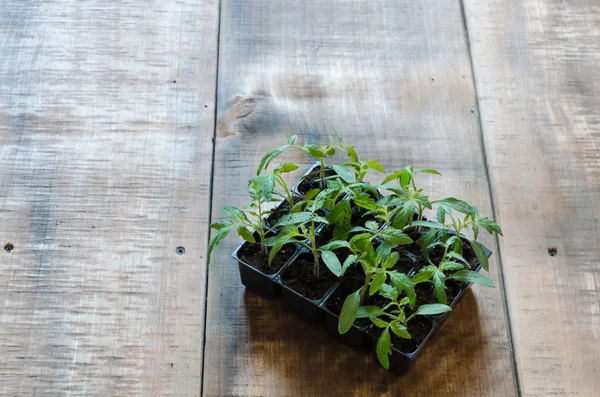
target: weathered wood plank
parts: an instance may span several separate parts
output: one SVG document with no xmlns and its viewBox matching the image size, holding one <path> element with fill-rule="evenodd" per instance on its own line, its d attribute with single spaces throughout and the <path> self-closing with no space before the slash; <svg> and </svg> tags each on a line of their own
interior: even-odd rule
<svg viewBox="0 0 600 397">
<path fill-rule="evenodd" d="M 524 396 L 596 396 L 600 394 L 600 245 L 600 113 L 600 5 L 594 1 L 489 1 L 467 0 L 465 5 L 486 149 L 497 212 L 506 236 L 500 243 L 504 266 L 509 310 L 512 325 L 520 383 Z M 557 248 L 557 256 L 549 256 L 549 248 Z"/>
<path fill-rule="evenodd" d="M 154 2 L 98 0 L 81 2 L 31 0 L 26 2 L 3 0 L 0 9 L 0 242 L 15 244 L 12 253 L 0 252 L 0 394 L 8 396 L 90 395 L 107 396 L 196 396 L 200 394 L 206 250 L 216 68 L 218 5 L 217 1 L 189 0 L 174 2 Z M 186 247 L 185 255 L 176 255 L 176 246 Z"/>
<path fill-rule="evenodd" d="M 238 0 L 222 2 L 218 100 L 218 122 L 215 160 L 213 221 L 219 217 L 219 207 L 224 204 L 241 205 L 247 203 L 246 184 L 264 150 L 284 141 L 284 132 L 297 131 L 303 139 L 316 139 L 337 130 L 366 157 L 378 157 L 387 168 L 411 164 L 439 168 L 445 178 L 422 179 L 425 186 L 435 196 L 456 194 L 477 203 L 483 213 L 492 213 L 475 112 L 475 98 L 459 3 L 454 1 L 334 1 L 247 2 Z M 515 396 L 516 390 L 502 289 L 477 288 L 457 308 L 409 376 L 395 380 L 370 359 L 339 344 L 322 332 L 283 312 L 279 302 L 267 301 L 244 291 L 230 253 L 239 242 L 233 235 L 223 243 L 209 267 L 204 396 L 305 396 L 348 395 L 365 396 L 404 395 Z M 500 285 L 498 263 L 494 258 L 492 277 Z M 494 248 L 492 239 L 484 242 Z"/>
</svg>

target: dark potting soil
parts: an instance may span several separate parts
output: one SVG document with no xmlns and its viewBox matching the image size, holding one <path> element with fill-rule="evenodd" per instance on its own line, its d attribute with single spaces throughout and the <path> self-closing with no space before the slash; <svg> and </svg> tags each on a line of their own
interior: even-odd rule
<svg viewBox="0 0 600 397">
<path fill-rule="evenodd" d="M 290 210 L 289 205 L 287 201 L 283 201 L 283 202 L 273 209 L 269 215 L 266 220 L 267 225 L 272 226 L 278 221 L 285 215 L 289 214 Z M 300 198 L 295 196 L 293 199 L 293 203 L 295 204 L 302 200 Z"/>
<path fill-rule="evenodd" d="M 268 264 L 268 256 L 263 253 L 259 244 L 244 244 L 238 252 L 238 256 L 241 260 L 265 274 L 271 275 L 278 272 L 296 252 L 296 246 L 292 244 L 285 245 L 274 258 L 270 267 Z"/>
<path fill-rule="evenodd" d="M 425 339 L 432 329 L 433 325 L 427 318 L 416 316 L 408 323 L 408 331 L 411 336 L 411 339 L 404 339 L 399 337 L 392 332 L 390 332 L 392 346 L 401 351 L 408 354 L 415 352 Z"/>
<path fill-rule="evenodd" d="M 437 298 L 435 294 L 435 289 L 432 283 L 427 282 L 418 284 L 415 288 L 416 294 L 417 294 L 416 307 L 420 306 L 424 304 L 429 304 L 438 303 Z M 458 295 L 462 289 L 460 284 L 451 280 L 446 282 L 446 286 L 447 304 L 450 305 Z"/>
<path fill-rule="evenodd" d="M 318 166 L 313 169 L 309 175 L 303 178 L 301 183 L 298 186 L 298 191 L 303 194 L 305 194 L 313 188 L 318 188 L 322 190 L 323 186 L 320 182 L 321 175 L 319 171 L 322 167 Z M 326 178 L 337 174 L 332 169 L 326 168 L 324 172 Z"/>
<path fill-rule="evenodd" d="M 343 306 L 345 299 L 364 285 L 365 279 L 361 269 L 357 269 L 353 265 L 345 274 L 340 285 L 326 301 L 326 308 L 336 315 L 339 315 Z"/>
<path fill-rule="evenodd" d="M 310 300 L 317 300 L 322 298 L 325 294 L 337 281 L 337 277 L 325 266 L 321 260 L 319 262 L 319 278 L 315 277 L 314 272 L 314 260 L 312 254 L 303 254 L 296 259 L 284 272 L 282 276 L 282 283 Z"/>
</svg>

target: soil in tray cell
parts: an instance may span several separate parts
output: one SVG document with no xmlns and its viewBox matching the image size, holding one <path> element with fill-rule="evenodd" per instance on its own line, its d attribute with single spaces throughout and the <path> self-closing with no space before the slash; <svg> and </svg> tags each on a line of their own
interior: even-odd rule
<svg viewBox="0 0 600 397">
<path fill-rule="evenodd" d="M 282 276 L 282 283 L 308 299 L 313 300 L 321 299 L 325 294 L 337 281 L 337 278 L 320 260 L 319 275 L 318 279 L 314 273 L 314 259 L 312 254 L 303 254 L 298 257 L 284 272 Z"/>
<path fill-rule="evenodd" d="M 259 244 L 244 244 L 238 252 L 238 256 L 242 261 L 265 274 L 271 275 L 277 273 L 287 262 L 294 254 L 296 251 L 295 245 L 291 244 L 285 245 L 274 258 L 272 264 L 268 266 L 268 255 L 263 252 Z"/>
</svg>

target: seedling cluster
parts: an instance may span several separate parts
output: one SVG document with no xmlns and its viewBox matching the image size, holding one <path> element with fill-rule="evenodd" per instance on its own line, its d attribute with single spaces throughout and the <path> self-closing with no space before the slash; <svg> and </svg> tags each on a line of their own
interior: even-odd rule
<svg viewBox="0 0 600 397">
<path fill-rule="evenodd" d="M 417 318 L 435 319 L 452 310 L 456 295 L 453 291 L 474 283 L 490 287 L 495 286 L 488 277 L 479 273 L 480 268 L 488 270 L 488 252 L 478 240 L 480 230 L 503 235 L 495 220 L 480 216 L 476 207 L 453 197 L 431 200 L 418 184 L 419 174 L 441 175 L 433 169 L 416 169 L 410 166 L 388 173 L 376 160 L 360 161 L 354 147 L 346 144 L 338 135 L 326 144 L 317 142 L 297 145 L 295 136 L 288 136 L 287 144 L 268 151 L 260 161 L 255 177 L 247 183 L 251 202 L 246 208 L 222 207 L 222 214 L 227 219 L 211 224 L 216 233 L 209 245 L 209 257 L 218 244 L 234 229 L 245 241 L 244 246 L 256 261 L 257 255 L 264 263 L 250 265 L 269 275 L 277 274 L 277 279 L 284 288 L 291 284 L 300 296 L 312 288 L 325 286 L 327 291 L 319 301 L 322 308 L 327 299 L 334 300 L 335 291 L 350 290 L 337 312 L 337 332 L 342 336 L 354 328 L 373 338 L 377 358 L 383 367 L 389 368 L 393 348 L 402 352 L 404 342 L 413 338 L 413 325 Z M 272 166 L 282 153 L 288 150 L 298 150 L 317 160 L 317 164 L 292 187 L 287 180 L 287 174 L 298 169 L 298 165 L 286 162 Z M 368 184 L 364 178 L 370 172 L 383 175 L 379 184 Z M 283 247 L 296 247 L 290 258 L 281 258 Z M 333 163 L 333 157 L 340 153 L 347 159 L 343 163 Z M 310 255 L 311 261 L 293 261 L 301 254 Z M 426 213 L 435 215 L 436 222 L 426 220 Z M 278 260 L 279 269 L 270 271 Z M 238 254 L 240 263 L 246 259 Z"/>
</svg>

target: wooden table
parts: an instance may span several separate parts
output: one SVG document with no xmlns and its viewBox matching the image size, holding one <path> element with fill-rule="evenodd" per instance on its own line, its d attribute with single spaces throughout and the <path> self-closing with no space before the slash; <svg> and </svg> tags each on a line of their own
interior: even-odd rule
<svg viewBox="0 0 600 397">
<path fill-rule="evenodd" d="M 0 243 L 14 245 L 12 252 L 0 252 L 0 396 L 527 396 L 600 396 L 600 7 L 597 1 L 423 0 L 322 1 L 198 0 L 159 1 L 121 0 L 0 0 Z M 390 170 L 408 164 L 437 168 L 445 177 L 422 180 L 433 196 L 456 195 L 467 199 L 500 222 L 506 236 L 483 241 L 494 250 L 491 275 L 498 289 L 475 288 L 458 306 L 407 377 L 394 378 L 371 361 L 283 311 L 280 304 L 245 292 L 229 254 L 239 241 L 231 235 L 207 266 L 208 224 L 220 218 L 220 205 L 246 203 L 245 185 L 262 153 L 294 131 L 304 143 L 338 131 L 366 157 L 377 157 Z"/>
</svg>

